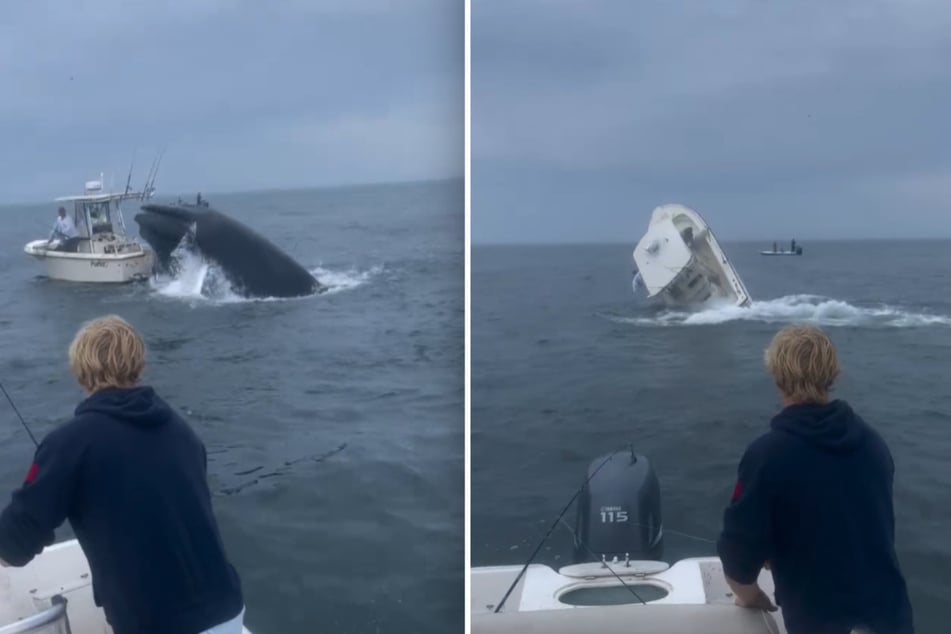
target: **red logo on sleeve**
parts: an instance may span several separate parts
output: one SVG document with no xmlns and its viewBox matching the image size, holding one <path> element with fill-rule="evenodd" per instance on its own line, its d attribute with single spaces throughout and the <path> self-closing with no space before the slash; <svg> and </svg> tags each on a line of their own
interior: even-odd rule
<svg viewBox="0 0 951 634">
<path fill-rule="evenodd" d="M 26 476 L 25 480 L 25 484 L 32 483 L 35 479 L 37 475 L 38 469 L 38 464 L 33 463 L 30 468 Z"/>
<path fill-rule="evenodd" d="M 738 499 L 742 492 L 743 487 L 741 482 L 737 481 L 735 485 L 731 500 L 733 503 Z"/>
</svg>

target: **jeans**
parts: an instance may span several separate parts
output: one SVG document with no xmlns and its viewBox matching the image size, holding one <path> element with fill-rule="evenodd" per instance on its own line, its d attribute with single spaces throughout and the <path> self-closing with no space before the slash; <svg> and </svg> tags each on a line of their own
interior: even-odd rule
<svg viewBox="0 0 951 634">
<path fill-rule="evenodd" d="M 201 633 L 202 634 L 242 634 L 243 630 L 243 619 L 245 611 L 243 607 L 239 614 L 235 617 L 227 622 L 221 623 Z"/>
</svg>

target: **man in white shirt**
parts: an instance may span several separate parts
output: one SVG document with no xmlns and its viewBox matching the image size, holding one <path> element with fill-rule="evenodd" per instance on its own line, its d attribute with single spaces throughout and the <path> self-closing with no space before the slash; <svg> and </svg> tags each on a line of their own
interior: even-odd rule
<svg viewBox="0 0 951 634">
<path fill-rule="evenodd" d="M 58 216 L 51 234 L 48 243 L 52 242 L 57 237 L 63 240 L 63 249 L 68 245 L 71 245 L 76 241 L 71 239 L 79 237 L 78 232 L 71 218 L 68 217 L 64 207 L 60 207 L 58 211 Z"/>
</svg>

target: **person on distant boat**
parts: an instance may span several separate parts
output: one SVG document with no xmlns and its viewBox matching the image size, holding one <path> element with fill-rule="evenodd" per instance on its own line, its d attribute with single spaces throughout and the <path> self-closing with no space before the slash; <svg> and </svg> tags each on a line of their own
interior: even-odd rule
<svg viewBox="0 0 951 634">
<path fill-rule="evenodd" d="M 54 227 L 48 240 L 49 245 L 53 240 L 59 238 L 63 241 L 58 250 L 69 251 L 74 250 L 76 244 L 79 240 L 79 234 L 71 218 L 69 218 L 65 208 L 61 206 L 58 210 L 58 215 Z"/>
<path fill-rule="evenodd" d="M 795 239 L 792 239 L 791 242 L 790 252 L 795 253 L 796 251 L 796 243 Z"/>
<path fill-rule="evenodd" d="M 0 516 L 0 557 L 5 565 L 24 566 L 55 540 L 54 530 L 68 519 L 91 568 L 95 604 L 102 607 L 114 634 L 201 634 L 214 628 L 215 634 L 241 634 L 245 606 L 239 576 L 226 556 L 213 511 L 207 479 L 207 451 L 192 429 L 150 386 L 139 384 L 146 360 L 146 347 L 140 335 L 121 318 L 111 315 L 88 322 L 78 332 L 69 349 L 70 369 L 89 396 L 77 406 L 73 419 L 50 432 L 39 445 L 24 482 Z"/>
<path fill-rule="evenodd" d="M 202 206 L 202 197 L 200 191 L 197 195 L 197 206 Z"/>
<path fill-rule="evenodd" d="M 774 611 L 776 607 L 757 582 L 762 567 L 769 567 L 775 583 L 776 596 L 788 634 L 848 634 L 853 628 L 864 627 L 878 634 L 913 634 L 913 616 L 906 585 L 894 548 L 894 515 L 892 497 L 894 461 L 882 437 L 842 399 L 830 400 L 830 391 L 840 372 L 835 347 L 826 334 L 814 326 L 789 326 L 775 336 L 765 354 L 765 364 L 782 397 L 783 409 L 771 420 L 771 429 L 752 442 L 742 456 L 731 501 L 725 511 L 717 549 L 737 605 Z"/>
<path fill-rule="evenodd" d="M 773 251 L 774 253 L 778 251 L 778 246 L 777 242 L 774 242 L 773 245 Z"/>
</svg>

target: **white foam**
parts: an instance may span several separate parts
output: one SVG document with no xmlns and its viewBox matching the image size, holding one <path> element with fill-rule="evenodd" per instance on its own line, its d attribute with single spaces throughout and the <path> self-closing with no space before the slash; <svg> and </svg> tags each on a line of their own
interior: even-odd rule
<svg viewBox="0 0 951 634">
<path fill-rule="evenodd" d="M 216 304 L 271 301 L 289 301 L 289 298 L 246 298 L 236 292 L 219 266 L 204 259 L 202 255 L 191 247 L 184 241 L 172 254 L 174 273 L 150 277 L 150 285 L 155 293 L 162 296 L 194 303 L 199 302 Z M 363 271 L 354 268 L 339 270 L 319 266 L 309 271 L 327 289 L 324 294 L 352 290 L 368 282 L 383 270 L 383 266 L 376 266 Z"/>
<path fill-rule="evenodd" d="M 385 269 L 381 264 L 362 271 L 355 268 L 351 268 L 344 270 L 335 270 L 319 266 L 309 271 L 315 276 L 320 283 L 328 287 L 327 293 L 333 293 L 350 290 L 366 284 L 374 277 L 382 273 Z"/>
<path fill-rule="evenodd" d="M 951 316 L 930 314 L 908 311 L 886 304 L 870 307 L 860 307 L 841 300 L 812 295 L 791 295 L 770 300 L 754 301 L 750 307 L 742 308 L 732 305 L 709 307 L 696 312 L 664 311 L 649 317 L 630 317 L 610 316 L 611 321 L 641 325 L 663 326 L 720 324 L 735 321 L 754 321 L 768 323 L 814 323 L 818 325 L 840 326 L 911 327 L 936 326 L 951 326 Z"/>
</svg>

